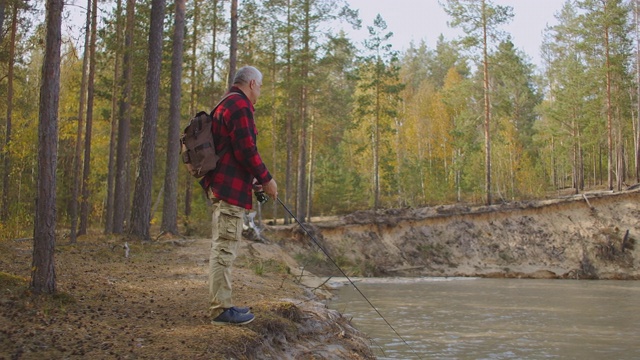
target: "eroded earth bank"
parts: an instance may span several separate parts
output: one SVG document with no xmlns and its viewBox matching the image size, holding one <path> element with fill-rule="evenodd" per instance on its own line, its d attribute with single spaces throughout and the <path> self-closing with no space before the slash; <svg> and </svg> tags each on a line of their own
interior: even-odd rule
<svg viewBox="0 0 640 360">
<path fill-rule="evenodd" d="M 360 212 L 324 221 L 315 222 L 306 226 L 320 244 L 350 276 L 459 276 L 586 279 L 640 279 L 640 265 L 636 243 L 640 236 L 640 193 L 637 189 L 618 193 L 604 192 L 570 196 L 559 199 L 474 207 L 458 205 L 442 206 L 414 209 L 395 209 L 376 212 Z M 274 227 L 267 235 L 275 239 L 291 253 L 296 254 L 310 272 L 326 275 L 337 275 L 334 269 L 315 259 L 313 242 L 297 226 L 285 227 Z"/>
</svg>

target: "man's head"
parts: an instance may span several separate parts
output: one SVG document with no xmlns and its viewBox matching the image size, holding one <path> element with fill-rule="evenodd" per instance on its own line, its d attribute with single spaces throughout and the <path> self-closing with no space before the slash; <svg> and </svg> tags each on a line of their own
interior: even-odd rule
<svg viewBox="0 0 640 360">
<path fill-rule="evenodd" d="M 245 66 L 238 69 L 234 77 L 233 84 L 242 90 L 248 97 L 250 101 L 254 104 L 256 103 L 260 95 L 260 90 L 262 85 L 262 81 L 263 77 L 261 72 L 256 68 L 252 66 Z"/>
</svg>

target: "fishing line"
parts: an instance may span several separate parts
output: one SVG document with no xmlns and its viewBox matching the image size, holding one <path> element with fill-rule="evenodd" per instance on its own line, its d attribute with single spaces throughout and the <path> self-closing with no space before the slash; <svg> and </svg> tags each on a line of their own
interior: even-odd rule
<svg viewBox="0 0 640 360">
<path fill-rule="evenodd" d="M 421 358 L 414 348 L 410 346 L 408 342 L 402 337 L 390 323 L 372 303 L 365 295 L 356 285 L 351 279 L 334 260 L 329 254 L 319 243 L 315 238 L 299 220 L 295 216 L 289 209 L 280 199 L 279 197 L 276 197 L 277 200 L 283 207 L 287 212 L 298 224 L 314 243 L 318 247 L 340 272 L 349 282 L 366 301 L 370 306 L 377 314 L 388 326 L 402 341 L 413 353 L 417 355 L 420 360 Z"/>
</svg>

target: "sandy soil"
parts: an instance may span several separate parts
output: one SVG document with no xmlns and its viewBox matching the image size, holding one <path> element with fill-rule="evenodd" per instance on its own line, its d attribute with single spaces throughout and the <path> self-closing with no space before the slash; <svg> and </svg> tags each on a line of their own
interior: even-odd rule
<svg viewBox="0 0 640 360">
<path fill-rule="evenodd" d="M 604 279 L 640 279 L 640 247 L 636 245 L 640 237 L 640 190 L 618 192 L 597 192 L 546 200 L 500 204 L 489 206 L 448 205 L 420 208 L 390 209 L 376 211 L 363 211 L 340 217 L 315 221 L 307 226 L 318 242 L 350 276 L 461 276 L 529 278 Z M 293 225 L 272 227 L 264 231 L 265 236 L 278 243 L 290 253 L 296 255 L 311 272 L 328 276 L 337 274 L 336 267 L 322 260 L 308 236 Z"/>
<path fill-rule="evenodd" d="M 27 289 L 31 259 L 31 241 L 0 241 L 0 359 L 322 359 L 326 358 L 357 359 L 373 358 L 366 339 L 338 313 L 327 309 L 310 291 L 299 285 L 288 264 L 276 259 L 277 245 L 272 252 L 265 249 L 266 245 L 245 241 L 234 274 L 236 305 L 250 306 L 257 319 L 245 326 L 213 326 L 206 313 L 207 303 L 206 273 L 210 239 L 168 240 L 149 243 L 129 241 L 130 255 L 125 258 L 124 239 L 111 239 L 95 236 L 80 238 L 77 245 L 58 245 L 56 249 L 56 274 L 59 293 L 52 297 L 33 296 Z M 256 252 L 269 255 L 263 259 L 252 256 Z"/>
</svg>

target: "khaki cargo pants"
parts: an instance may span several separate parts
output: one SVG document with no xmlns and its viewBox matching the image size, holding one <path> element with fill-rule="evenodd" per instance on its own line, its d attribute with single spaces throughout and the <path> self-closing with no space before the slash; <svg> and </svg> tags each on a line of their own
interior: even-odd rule
<svg viewBox="0 0 640 360">
<path fill-rule="evenodd" d="M 218 199 L 208 190 L 208 195 L 213 203 L 212 216 L 212 245 L 210 255 L 209 286 L 210 300 L 210 317 L 215 318 L 227 308 L 234 306 L 232 299 L 232 287 L 231 270 L 233 262 L 237 254 L 238 245 L 241 239 L 243 227 L 243 217 L 245 209 L 228 203 Z"/>
</svg>

